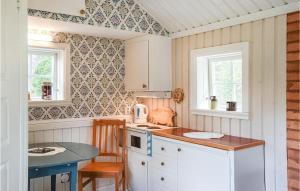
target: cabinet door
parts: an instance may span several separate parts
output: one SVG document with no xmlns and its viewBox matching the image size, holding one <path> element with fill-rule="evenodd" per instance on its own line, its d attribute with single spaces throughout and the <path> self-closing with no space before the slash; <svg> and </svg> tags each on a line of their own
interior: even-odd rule
<svg viewBox="0 0 300 191">
<path fill-rule="evenodd" d="M 148 60 L 149 62 L 148 55 L 148 44 L 149 44 L 148 40 L 140 40 L 136 41 L 126 42 L 125 55 L 125 73 L 126 71 L 125 80 L 125 86 L 127 90 L 134 90 L 139 91 L 148 90 Z"/>
<path fill-rule="evenodd" d="M 230 164 L 229 157 L 226 151 L 214 149 L 195 146 L 185 145 L 180 145 L 181 152 L 180 150 L 178 157 L 178 169 L 179 191 L 230 191 Z"/>
<path fill-rule="evenodd" d="M 172 48 L 171 39 L 164 37 L 155 36 L 154 38 L 153 35 L 150 39 L 149 46 L 149 90 L 152 91 L 171 91 L 172 89 Z"/>
<path fill-rule="evenodd" d="M 129 185 L 130 191 L 147 191 L 147 175 L 148 165 L 147 158 L 145 155 L 133 152 L 129 150 L 128 153 L 128 175 Z"/>
<path fill-rule="evenodd" d="M 80 10 L 85 10 L 85 0 L 28 0 L 28 8 L 34 9 L 51 12 L 79 16 L 84 16 L 84 14 L 82 14 L 81 15 Z"/>
</svg>

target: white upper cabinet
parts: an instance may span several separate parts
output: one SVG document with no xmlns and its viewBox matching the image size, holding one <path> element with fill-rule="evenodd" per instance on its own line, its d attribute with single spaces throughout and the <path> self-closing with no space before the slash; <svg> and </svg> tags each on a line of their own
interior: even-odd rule
<svg viewBox="0 0 300 191">
<path fill-rule="evenodd" d="M 147 90 L 149 82 L 148 79 L 149 78 L 148 71 L 148 63 L 149 59 L 148 50 L 149 44 L 148 40 L 139 40 L 141 41 L 128 42 L 126 43 L 125 56 L 125 85 L 126 89 L 132 90 L 139 91 Z"/>
<path fill-rule="evenodd" d="M 55 13 L 59 13 L 77 16 L 84 16 L 84 12 L 82 15 L 81 10 L 84 10 L 85 12 L 85 0 L 28 0 L 28 8 L 34 9 L 51 12 Z"/>
<path fill-rule="evenodd" d="M 171 39 L 166 37 L 157 36 L 151 35 L 144 35 L 146 36 L 139 37 L 126 41 L 125 52 L 125 86 L 127 90 L 136 91 L 171 91 L 172 85 L 172 78 L 171 74 L 172 70 L 171 57 Z"/>
</svg>

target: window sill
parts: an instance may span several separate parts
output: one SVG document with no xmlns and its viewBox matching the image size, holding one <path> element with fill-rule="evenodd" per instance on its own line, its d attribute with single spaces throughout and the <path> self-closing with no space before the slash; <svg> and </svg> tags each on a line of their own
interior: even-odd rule
<svg viewBox="0 0 300 191">
<path fill-rule="evenodd" d="M 194 115 L 202 115 L 218 117 L 232 118 L 248 120 L 249 118 L 249 113 L 247 112 L 230 111 L 218 110 L 200 109 L 199 109 L 195 109 L 190 112 Z"/>
<path fill-rule="evenodd" d="M 59 106 L 70 105 L 72 103 L 71 100 L 30 100 L 32 101 L 28 101 L 28 105 L 31 106 Z"/>
</svg>

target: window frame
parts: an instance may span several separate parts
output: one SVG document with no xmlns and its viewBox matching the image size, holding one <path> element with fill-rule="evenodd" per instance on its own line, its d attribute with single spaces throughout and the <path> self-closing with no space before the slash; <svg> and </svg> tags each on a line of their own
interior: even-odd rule
<svg viewBox="0 0 300 191">
<path fill-rule="evenodd" d="M 29 100 L 28 102 L 29 106 L 34 106 L 55 105 L 67 105 L 71 104 L 70 87 L 70 45 L 65 43 L 58 43 L 39 41 L 29 41 L 28 46 L 30 52 L 30 49 L 47 49 L 51 50 L 52 49 L 58 52 L 58 56 L 59 58 L 57 59 L 58 63 L 56 64 L 63 64 L 63 71 L 61 72 L 57 71 L 57 80 L 62 81 L 63 83 L 63 87 L 61 88 L 63 92 L 61 92 L 62 99 L 50 100 Z M 59 70 L 60 66 L 56 68 Z M 29 79 L 29 75 L 28 78 L 26 79 Z"/>
<path fill-rule="evenodd" d="M 249 60 L 249 42 L 240 42 L 242 43 L 237 43 L 219 46 L 192 50 L 190 53 L 190 103 L 190 110 L 193 115 L 203 115 L 223 117 L 243 119 L 249 119 Z M 242 102 L 242 111 L 211 110 L 208 108 L 208 104 L 205 105 L 205 101 L 210 93 L 209 92 L 209 88 L 210 84 L 209 79 L 209 66 L 208 59 L 215 56 L 228 55 L 238 53 L 236 52 L 241 52 L 242 60 L 242 94 L 243 98 Z"/>
</svg>

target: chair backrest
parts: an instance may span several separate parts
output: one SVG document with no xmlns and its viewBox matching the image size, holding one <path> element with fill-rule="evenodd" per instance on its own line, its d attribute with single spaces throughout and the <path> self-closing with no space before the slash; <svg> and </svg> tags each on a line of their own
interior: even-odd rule
<svg viewBox="0 0 300 191">
<path fill-rule="evenodd" d="M 124 120 L 112 119 L 94 119 L 93 122 L 93 135 L 92 142 L 93 146 L 98 147 L 98 156 L 113 157 L 115 157 L 115 161 L 118 162 L 120 158 L 122 162 L 125 162 L 127 142 L 126 139 L 127 132 L 126 125 L 126 121 Z M 122 149 L 119 149 L 121 145 Z M 93 159 L 94 163 L 95 159 Z"/>
</svg>

